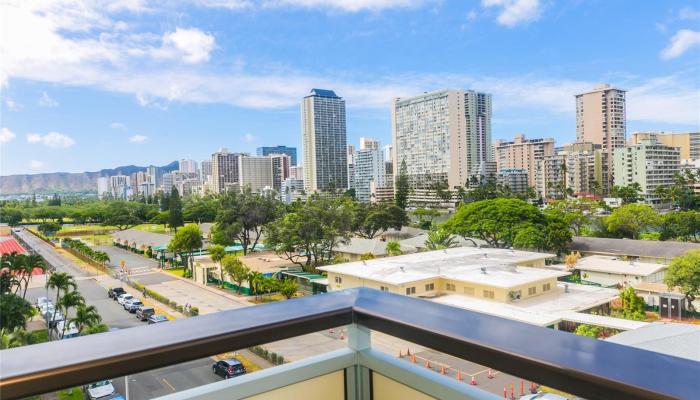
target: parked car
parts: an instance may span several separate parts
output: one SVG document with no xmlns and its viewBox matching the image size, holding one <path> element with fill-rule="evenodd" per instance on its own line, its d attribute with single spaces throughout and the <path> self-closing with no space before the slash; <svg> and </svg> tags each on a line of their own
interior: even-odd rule
<svg viewBox="0 0 700 400">
<path fill-rule="evenodd" d="M 62 334 L 61 339 L 67 339 L 77 337 L 81 335 L 74 323 L 69 323 L 64 332 L 64 326 L 66 323 L 65 319 L 56 323 L 56 331 Z"/>
<path fill-rule="evenodd" d="M 53 303 L 49 302 L 45 303 L 44 303 L 38 307 L 42 315 L 46 314 L 48 312 L 53 312 L 55 309 Z"/>
<path fill-rule="evenodd" d="M 116 300 L 117 299 L 119 295 L 126 293 L 126 291 L 121 287 L 117 287 L 109 289 L 108 293 L 108 297 Z"/>
<path fill-rule="evenodd" d="M 111 380 L 103 380 L 85 386 L 84 391 L 86 398 L 90 400 L 103 399 L 116 393 L 116 391 L 113 385 Z"/>
<path fill-rule="evenodd" d="M 52 304 L 52 302 L 46 297 L 39 297 L 36 301 L 36 307 L 40 309 L 45 305 L 48 304 Z"/>
<path fill-rule="evenodd" d="M 154 314 L 152 315 L 147 318 L 148 324 L 154 324 L 158 323 L 167 322 L 168 318 L 164 315 L 160 314 Z"/>
<path fill-rule="evenodd" d="M 135 312 L 137 318 L 142 321 L 146 321 L 149 317 L 155 314 L 155 311 L 153 307 L 141 306 Z"/>
<path fill-rule="evenodd" d="M 52 328 L 56 327 L 58 323 L 65 320 L 65 318 L 60 311 L 52 310 L 51 310 L 42 315 L 47 322 L 48 323 L 50 328 Z"/>
<path fill-rule="evenodd" d="M 132 295 L 127 293 L 123 293 L 117 297 L 117 301 L 120 305 L 124 305 L 125 301 L 132 299 L 133 299 L 133 297 Z"/>
<path fill-rule="evenodd" d="M 226 379 L 245 374 L 246 372 L 245 368 L 239 360 L 235 358 L 232 358 L 219 361 L 212 365 L 213 370 L 214 374 L 218 375 Z"/>
<path fill-rule="evenodd" d="M 144 304 L 138 299 L 134 299 L 125 303 L 125 309 L 131 313 L 135 313 L 139 308 L 144 306 Z"/>
</svg>

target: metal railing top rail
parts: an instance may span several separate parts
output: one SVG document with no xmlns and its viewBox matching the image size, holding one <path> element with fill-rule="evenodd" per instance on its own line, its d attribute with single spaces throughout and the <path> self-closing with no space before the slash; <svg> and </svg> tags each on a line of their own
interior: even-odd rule
<svg viewBox="0 0 700 400">
<path fill-rule="evenodd" d="M 104 379 L 137 373 L 228 351 L 297 336 L 355 322 L 376 330 L 511 374 L 590 399 L 674 399 L 693 398 L 700 390 L 700 363 L 684 359 L 597 340 L 422 300 L 363 288 L 359 288 L 211 314 L 192 318 L 0 351 L 0 393 L 3 399 L 20 398 Z"/>
</svg>

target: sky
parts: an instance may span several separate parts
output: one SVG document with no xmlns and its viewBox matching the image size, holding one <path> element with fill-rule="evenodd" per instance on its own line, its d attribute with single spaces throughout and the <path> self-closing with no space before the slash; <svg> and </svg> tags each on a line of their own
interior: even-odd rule
<svg viewBox="0 0 700 400">
<path fill-rule="evenodd" d="M 700 131 L 700 7 L 696 1 L 518 0 L 192 0 L 151 1 L 63 0 L 3 0 L 0 4 L 0 175 L 48 172 L 83 172 L 124 165 L 162 165 L 180 158 L 204 160 L 220 147 L 254 153 L 257 146 L 284 145 L 300 147 L 300 100 L 313 88 L 331 89 L 346 100 L 348 143 L 357 143 L 362 135 L 391 143 L 391 99 L 443 88 L 464 88 L 493 94 L 493 139 L 510 139 L 518 132 L 530 137 L 554 137 L 560 145 L 575 140 L 574 95 L 604 81 L 627 91 L 628 135 L 637 130 Z"/>
</svg>

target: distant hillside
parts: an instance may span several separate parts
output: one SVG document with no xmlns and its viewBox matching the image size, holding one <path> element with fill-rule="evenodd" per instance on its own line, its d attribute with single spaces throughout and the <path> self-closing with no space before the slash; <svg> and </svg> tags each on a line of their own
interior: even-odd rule
<svg viewBox="0 0 700 400">
<path fill-rule="evenodd" d="M 87 191 L 96 191 L 97 177 L 116 175 L 120 174 L 127 175 L 137 172 L 146 170 L 146 167 L 131 165 L 126 166 L 122 166 L 111 169 L 104 169 L 94 172 L 72 173 L 57 172 L 53 173 L 31 174 L 0 176 L 0 194 L 45 193 L 45 194 L 58 193 L 65 193 Z M 174 171 L 178 169 L 178 162 L 176 160 L 168 165 L 160 167 L 161 173 Z"/>
</svg>

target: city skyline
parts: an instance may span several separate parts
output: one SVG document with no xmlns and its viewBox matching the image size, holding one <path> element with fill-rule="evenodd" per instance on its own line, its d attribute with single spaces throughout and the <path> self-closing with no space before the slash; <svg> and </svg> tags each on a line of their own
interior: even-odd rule
<svg viewBox="0 0 700 400">
<path fill-rule="evenodd" d="M 25 41 L 2 42 L 3 61 L 0 65 L 2 160 L 0 174 L 91 171 L 121 165 L 163 164 L 181 158 L 204 160 L 218 147 L 254 154 L 256 147 L 282 145 L 301 148 L 298 102 L 312 87 L 326 87 L 340 92 L 347 103 L 347 141 L 354 144 L 364 135 L 391 144 L 391 99 L 444 88 L 461 88 L 493 94 L 493 141 L 522 133 L 531 138 L 552 137 L 561 145 L 575 140 L 575 96 L 604 81 L 627 91 L 627 135 L 635 131 L 699 131 L 698 24 L 700 13 L 691 3 L 653 4 L 631 9 L 626 4 L 558 5 L 529 1 L 530 8 L 513 8 L 513 2 L 441 2 L 408 0 L 371 2 L 274 2 L 260 7 L 232 1 L 227 8 L 204 5 L 158 6 L 146 1 L 104 8 L 93 2 L 83 4 L 81 16 L 70 15 L 51 5 L 3 4 L 3 12 L 12 17 L 4 30 Z M 601 22 L 585 41 L 573 35 L 594 20 Z M 314 35 L 314 49 L 306 49 L 302 37 Z M 153 29 L 148 21 L 164 18 L 168 21 Z M 526 52 L 524 44 L 537 39 L 538 47 Z M 276 32 L 259 24 L 263 20 L 273 23 Z M 634 18 L 618 20 L 621 12 Z M 481 54 L 477 64 L 470 55 Z M 314 61 L 310 55 L 324 55 Z M 300 19 L 310 22 L 299 27 Z"/>
</svg>

